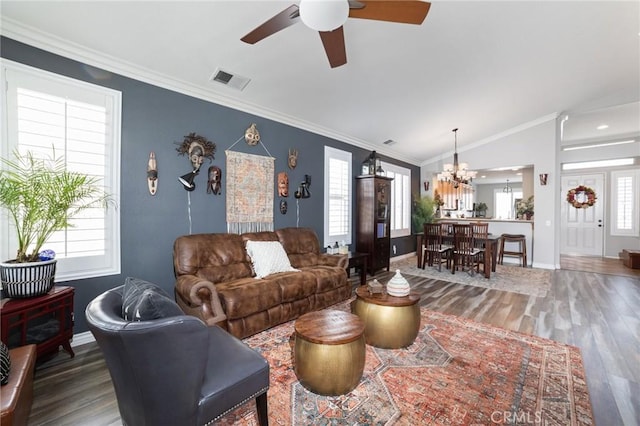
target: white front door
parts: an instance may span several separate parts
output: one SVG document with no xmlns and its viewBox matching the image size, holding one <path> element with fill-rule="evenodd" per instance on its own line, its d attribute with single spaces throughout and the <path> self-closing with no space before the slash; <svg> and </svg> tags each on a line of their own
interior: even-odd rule
<svg viewBox="0 0 640 426">
<path fill-rule="evenodd" d="M 599 256 L 603 256 L 604 210 L 604 174 L 590 174 L 588 175 L 562 176 L 561 182 L 561 254 L 571 254 Z M 595 192 L 597 199 L 594 205 L 586 208 L 576 208 L 566 201 L 568 191 L 581 185 L 591 188 Z"/>
</svg>

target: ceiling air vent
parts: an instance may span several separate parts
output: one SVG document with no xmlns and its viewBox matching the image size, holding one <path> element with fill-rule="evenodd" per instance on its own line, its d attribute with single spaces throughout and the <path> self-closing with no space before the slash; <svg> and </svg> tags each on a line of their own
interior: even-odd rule
<svg viewBox="0 0 640 426">
<path fill-rule="evenodd" d="M 220 83 L 232 88 L 242 91 L 250 81 L 249 78 L 233 74 L 219 68 L 217 68 L 209 80 Z"/>
<path fill-rule="evenodd" d="M 382 143 L 385 145 L 390 146 L 395 144 L 396 142 L 396 141 L 389 139 Z"/>
</svg>

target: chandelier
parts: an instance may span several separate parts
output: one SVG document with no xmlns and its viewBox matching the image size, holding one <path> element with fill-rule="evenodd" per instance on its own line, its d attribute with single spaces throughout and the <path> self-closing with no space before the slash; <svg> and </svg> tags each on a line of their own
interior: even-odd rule
<svg viewBox="0 0 640 426">
<path fill-rule="evenodd" d="M 512 187 L 509 184 L 509 179 L 506 180 L 506 185 L 503 189 L 503 192 L 506 193 L 512 193 L 513 191 Z"/>
<path fill-rule="evenodd" d="M 453 183 L 454 188 L 458 188 L 460 184 L 464 185 L 468 185 L 477 174 L 477 172 L 475 171 L 468 170 L 468 163 L 458 163 L 457 142 L 457 135 L 458 127 L 452 130 L 454 133 L 454 157 L 453 164 L 445 164 L 442 172 L 437 175 L 438 181 Z"/>
</svg>

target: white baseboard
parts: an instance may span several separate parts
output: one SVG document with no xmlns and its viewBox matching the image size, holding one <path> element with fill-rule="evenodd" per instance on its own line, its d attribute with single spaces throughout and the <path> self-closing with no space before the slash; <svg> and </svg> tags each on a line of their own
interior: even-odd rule
<svg viewBox="0 0 640 426">
<path fill-rule="evenodd" d="M 95 342 L 95 339 L 93 335 L 93 334 L 89 331 L 81 333 L 75 334 L 74 334 L 72 339 L 71 346 L 74 347 L 93 342 Z"/>
<path fill-rule="evenodd" d="M 416 252 L 411 252 L 406 254 L 393 257 L 390 258 L 390 263 L 393 263 L 402 260 L 412 257 L 414 257 L 417 255 Z"/>
</svg>

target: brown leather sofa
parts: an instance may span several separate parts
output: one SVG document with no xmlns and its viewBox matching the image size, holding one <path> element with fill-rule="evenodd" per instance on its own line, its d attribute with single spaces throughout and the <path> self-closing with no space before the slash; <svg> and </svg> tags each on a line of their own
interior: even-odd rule
<svg viewBox="0 0 640 426">
<path fill-rule="evenodd" d="M 33 399 L 33 384 L 36 359 L 36 344 L 21 346 L 9 350 L 11 362 L 11 369 L 9 375 L 9 382 L 0 389 L 1 394 L 0 423 L 3 426 L 10 426 L 27 425 Z"/>
<path fill-rule="evenodd" d="M 296 318 L 307 312 L 322 309 L 350 297 L 352 290 L 346 276 L 347 256 L 330 255 L 321 253 L 318 238 L 314 231 L 308 228 L 285 228 L 271 232 L 262 232 L 239 234 L 201 234 L 182 236 L 176 239 L 173 252 L 174 270 L 176 276 L 175 293 L 176 301 L 185 313 L 198 317 L 210 325 L 219 325 L 238 338 L 243 338 Z M 245 244 L 249 241 L 280 241 L 292 265 L 299 272 L 279 272 L 257 280 L 253 271 L 251 260 L 246 251 Z"/>
</svg>

